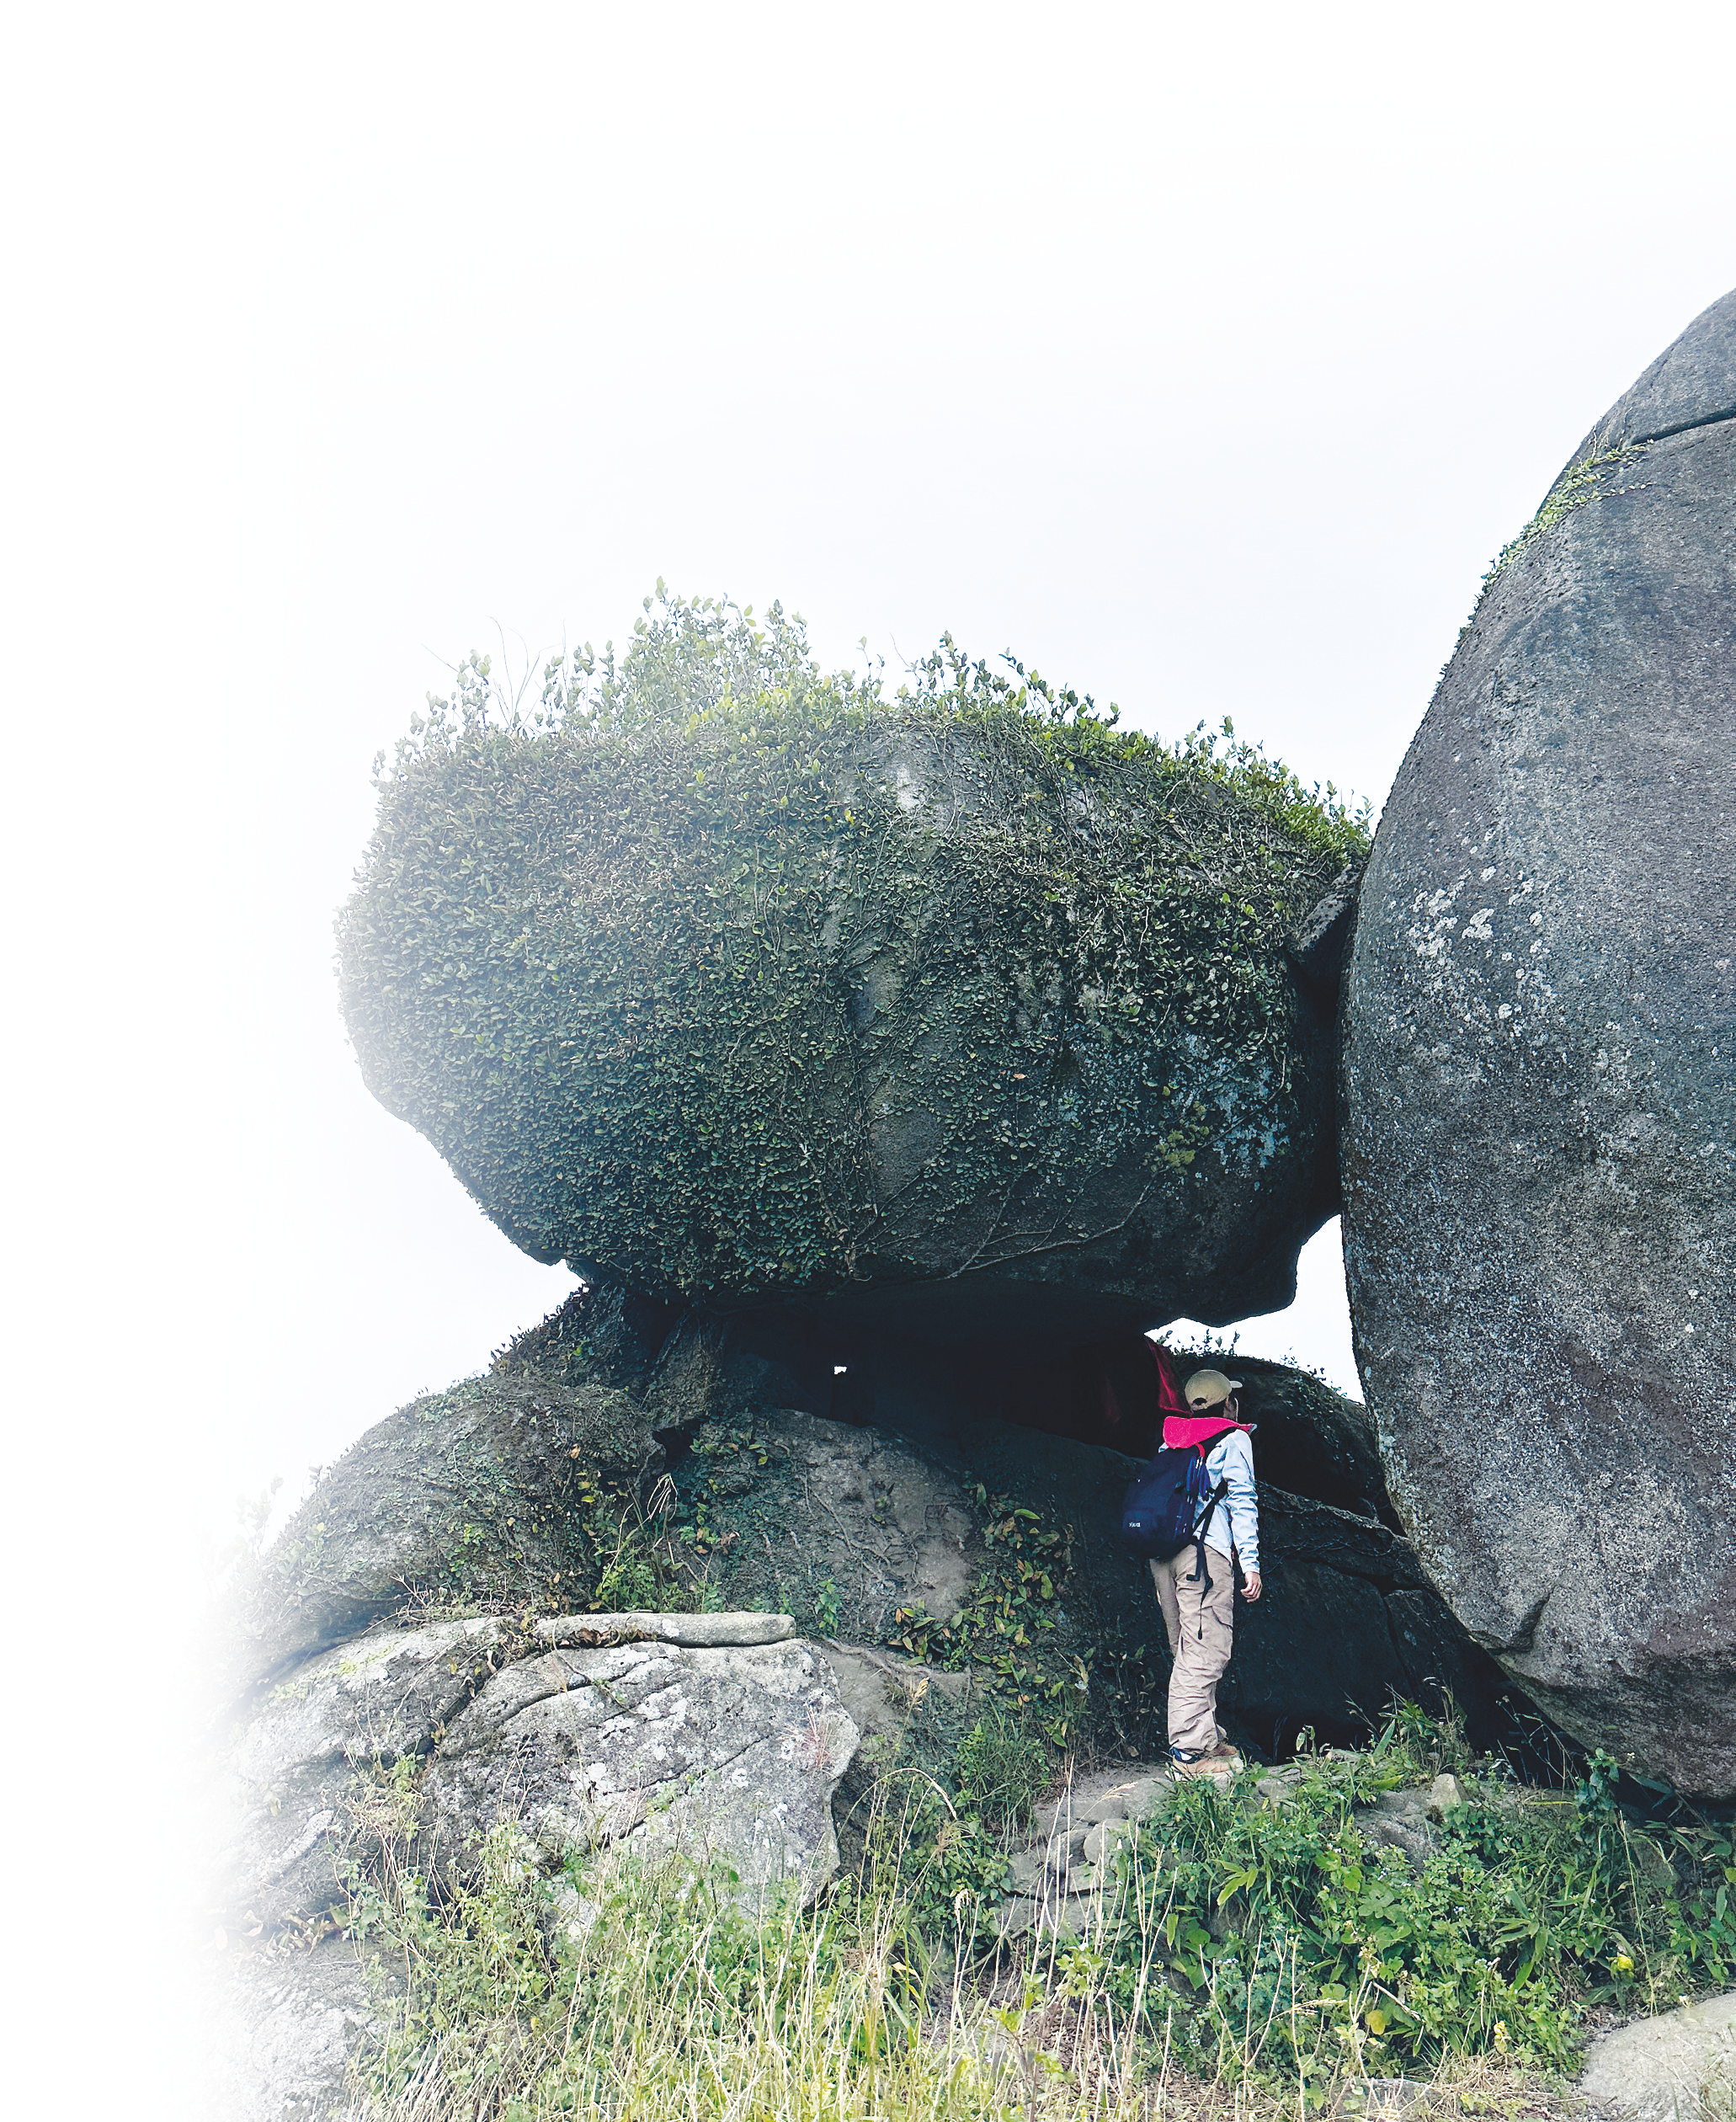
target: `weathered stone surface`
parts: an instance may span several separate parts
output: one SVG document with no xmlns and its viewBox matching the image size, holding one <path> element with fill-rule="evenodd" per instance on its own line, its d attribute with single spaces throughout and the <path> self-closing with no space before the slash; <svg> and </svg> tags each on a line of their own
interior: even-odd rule
<svg viewBox="0 0 1736 2122">
<path fill-rule="evenodd" d="M 1243 1419 L 1254 1426 L 1254 1447 L 1259 1477 L 1280 1490 L 1401 1529 L 1389 1503 L 1373 1423 L 1365 1407 L 1308 1373 L 1275 1361 L 1238 1356 L 1231 1368 L 1243 1388 L 1239 1396 Z M 1180 1353 L 1175 1360 L 1185 1378 L 1195 1359 Z"/>
<path fill-rule="evenodd" d="M 229 2122 L 339 2122 L 352 2113 L 350 2069 L 381 2045 L 402 1984 L 402 1973 L 372 1959 L 365 1964 L 348 1940 L 333 1936 L 309 1951 L 239 1957 L 215 1976 L 213 2003 L 205 2044 L 205 2080 L 201 2112 Z"/>
<path fill-rule="evenodd" d="M 791 1618 L 785 1614 L 756 1613 L 571 1613 L 542 1619 L 534 1624 L 535 1634 L 553 1647 L 601 1648 L 636 1642 L 657 1642 L 693 1650 L 761 1645 L 786 1641 L 796 1633 Z"/>
<path fill-rule="evenodd" d="M 896 1803 L 907 1794 L 888 1792 L 884 1779 L 893 1768 L 913 1768 L 948 1782 L 956 1780 L 957 1744 L 984 1704 L 985 1691 L 968 1673 L 950 1671 L 871 1645 L 828 1640 L 823 1653 L 840 1704 L 859 1732 L 859 1746 L 839 1783 L 833 1806 L 843 1863 L 848 1869 L 856 1863 L 877 1804 Z"/>
<path fill-rule="evenodd" d="M 497 1714 L 506 1701 L 528 1705 L 547 1690 L 542 1660 L 516 1660 L 496 1673 L 507 1633 L 500 1620 L 482 1618 L 430 1623 L 413 1629 L 387 1623 L 302 1665 L 258 1700 L 227 1752 L 214 1799 L 226 1823 L 210 1901 L 213 1917 L 241 1934 L 258 1926 L 269 1933 L 344 1904 L 343 1864 L 377 1852 L 388 1800 L 369 1781 L 374 1772 L 428 1755 L 448 1724 L 486 1682 Z M 553 1616 L 535 1623 L 535 1633 L 549 1645 L 588 1648 L 641 1643 L 715 1648 L 782 1643 L 794 1634 L 790 1616 L 768 1613 L 598 1613 Z"/>
<path fill-rule="evenodd" d="M 1685 430 L 1736 419 L 1736 360 L 1731 349 L 1736 339 L 1736 290 L 1707 308 L 1659 355 L 1586 436 L 1569 462 L 1577 462 L 1600 451 L 1666 437 Z"/>
<path fill-rule="evenodd" d="M 1371 1844 L 1398 1847 L 1415 1868 L 1425 1863 L 1435 1846 L 1428 1790 L 1412 1789 L 1382 1793 L 1373 1806 L 1359 1810 L 1355 1815 L 1363 1835 Z"/>
<path fill-rule="evenodd" d="M 435 1623 L 410 1630 L 383 1626 L 301 1666 L 259 1702 L 230 1750 L 214 1794 L 215 1810 L 224 1823 L 211 1899 L 213 1915 L 237 1935 L 262 1927 L 267 1933 L 344 1903 L 342 1863 L 371 1854 L 380 1842 L 365 1804 L 358 1811 L 358 1774 L 429 1751 L 435 1735 L 489 1674 L 501 1624 L 483 1619 Z"/>
<path fill-rule="evenodd" d="M 1590 2045 L 1577 2090 L 1598 2112 L 1619 2115 L 1629 2122 L 1719 2122 L 1736 2109 L 1736 1992 L 1728 1992 L 1652 2019 L 1637 2020 L 1600 2036 Z"/>
<path fill-rule="evenodd" d="M 1245 1733 L 1267 1754 L 1281 1758 L 1302 1725 L 1309 1725 L 1322 1739 L 1350 1739 L 1366 1735 L 1367 1723 L 1382 1716 L 1393 1694 L 1412 1693 L 1387 1622 L 1385 1602 L 1377 1582 L 1263 1546 L 1263 1597 L 1257 1606 L 1238 1605 L 1235 1649 L 1228 1677 L 1218 1689 L 1219 1716 L 1235 1733 Z"/>
<path fill-rule="evenodd" d="M 837 1867 L 831 1797 L 857 1746 L 858 1730 L 841 1706 L 822 1655 L 801 1641 L 714 1649 L 636 1641 L 609 1648 L 553 1650 L 500 1673 L 453 1722 L 429 1767 L 423 1820 L 440 1862 L 463 1869 L 477 1840 L 499 1821 L 515 1822 L 546 1865 L 607 1843 L 722 1858 L 732 1866 L 749 1900 L 791 1879 L 810 1897 Z"/>
<path fill-rule="evenodd" d="M 873 1644 L 889 1639 L 896 1609 L 921 1607 L 942 1626 L 955 1620 L 972 1585 L 974 1556 L 980 1552 L 979 1517 L 958 1464 L 894 1432 L 829 1422 L 790 1409 L 757 1411 L 745 1428 L 712 1423 L 698 1432 L 693 1451 L 674 1469 L 677 1488 L 706 1524 L 710 1596 L 738 1605 L 782 1604 L 843 1639 Z"/>
<path fill-rule="evenodd" d="M 1333 1032 L 1344 861 L 1359 835 L 1294 801 L 1269 800 L 1270 776 L 1227 774 L 1137 738 L 1026 712 L 972 679 L 889 704 L 815 670 L 796 638 L 748 640 L 726 701 L 690 628 L 654 619 L 626 659 L 605 708 L 503 741 L 481 688 L 402 750 L 340 934 L 343 1009 L 370 1090 L 431 1139 L 499 1227 L 534 1256 L 718 1307 L 787 1303 L 943 1341 L 1137 1330 L 1180 1314 L 1224 1322 L 1288 1303 L 1300 1245 L 1335 1208 Z"/>
<path fill-rule="evenodd" d="M 1711 308 L 1607 415 L 1478 605 L 1393 791 L 1364 882 L 1347 990 L 1343 1073 L 1346 1257 L 1360 1363 L 1393 1494 L 1424 1565 L 1468 1631 L 1566 1731 L 1695 1794 L 1736 1796 L 1736 293 Z"/>
<path fill-rule="evenodd" d="M 1512 1730 L 1511 1709 L 1524 1706 L 1497 1663 L 1473 1643 L 1440 1595 L 1431 1588 L 1400 1588 L 1387 1594 L 1387 1615 L 1407 1678 L 1406 1693 L 1435 1714 L 1443 1712 L 1449 1696 L 1479 1745 L 1487 1745 L 1497 1730 Z M 1547 1744 L 1528 1719 L 1526 1729 L 1544 1745 Z"/>
<path fill-rule="evenodd" d="M 420 1591 L 462 1601 L 531 1599 L 543 1606 L 562 1580 L 591 1565 L 594 1515 L 631 1508 L 663 1465 L 648 1419 L 624 1393 L 590 1378 L 567 1385 L 548 1377 L 486 1375 L 413 1402 L 368 1431 L 321 1481 L 253 1570 L 237 1602 L 230 1661 L 240 1680 L 275 1677 L 313 1652 L 355 1634 Z"/>
</svg>

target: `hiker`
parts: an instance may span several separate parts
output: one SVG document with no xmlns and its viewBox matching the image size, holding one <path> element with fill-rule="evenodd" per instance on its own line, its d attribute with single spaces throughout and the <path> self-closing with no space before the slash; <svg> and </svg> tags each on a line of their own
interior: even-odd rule
<svg viewBox="0 0 1736 2122">
<path fill-rule="evenodd" d="M 1195 1517 L 1195 1534 L 1174 1555 L 1149 1561 L 1174 1661 L 1169 1693 L 1168 1730 L 1173 1763 L 1183 1773 L 1238 1767 L 1240 1760 L 1216 1719 L 1216 1689 L 1233 1654 L 1234 1560 L 1239 1559 L 1248 1602 L 1261 1597 L 1257 1497 L 1249 1432 L 1237 1419 L 1238 1384 L 1216 1369 L 1201 1369 L 1187 1378 L 1183 1391 L 1188 1413 L 1164 1416 L 1162 1442 L 1167 1450 L 1205 1446 L 1206 1497 Z"/>
</svg>

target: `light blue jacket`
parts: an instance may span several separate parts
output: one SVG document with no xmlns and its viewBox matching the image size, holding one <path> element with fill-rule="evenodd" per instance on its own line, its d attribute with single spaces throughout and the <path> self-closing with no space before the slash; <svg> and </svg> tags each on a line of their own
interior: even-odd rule
<svg viewBox="0 0 1736 2122">
<path fill-rule="evenodd" d="M 1206 1546 L 1228 1560 L 1233 1547 L 1244 1576 L 1259 1570 L 1258 1502 L 1250 1440 L 1243 1432 L 1231 1429 L 1212 1442 L 1206 1456 L 1209 1491 L 1215 1491 L 1220 1482 L 1227 1480 L 1227 1491 L 1217 1506 L 1205 1535 Z"/>
</svg>

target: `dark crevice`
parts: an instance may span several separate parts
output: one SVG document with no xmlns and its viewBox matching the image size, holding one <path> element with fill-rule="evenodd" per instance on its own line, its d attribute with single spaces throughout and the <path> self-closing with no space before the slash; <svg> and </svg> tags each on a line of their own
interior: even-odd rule
<svg viewBox="0 0 1736 2122">
<path fill-rule="evenodd" d="M 1505 1638 L 1498 1638 L 1491 1631 L 1474 1629 L 1469 1631 L 1474 1641 L 1494 1655 L 1523 1654 L 1531 1650 L 1536 1628 L 1555 1587 L 1551 1585 L 1531 1605 L 1512 1633 Z"/>
<path fill-rule="evenodd" d="M 1699 429 L 1736 420 L 1736 404 L 1708 414 L 1681 421 L 1627 439 L 1627 446 L 1639 447 Z"/>
</svg>

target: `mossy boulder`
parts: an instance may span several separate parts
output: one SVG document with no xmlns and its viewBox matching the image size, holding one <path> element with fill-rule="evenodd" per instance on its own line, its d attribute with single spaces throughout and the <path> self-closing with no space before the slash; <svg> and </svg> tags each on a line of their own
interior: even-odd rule
<svg viewBox="0 0 1736 2122">
<path fill-rule="evenodd" d="M 242 1586 L 232 1661 L 243 1681 L 268 1679 L 412 1603 L 439 1607 L 559 1602 L 562 1582 L 592 1590 L 664 1462 L 648 1418 L 625 1394 L 599 1380 L 487 1374 L 413 1402 L 369 1430 L 322 1479 Z"/>
<path fill-rule="evenodd" d="M 379 823 L 340 929 L 343 1006 L 370 1089 L 433 1142 L 496 1224 L 534 1256 L 614 1276 L 647 1295 L 735 1306 L 799 1303 L 836 1317 L 895 1318 L 937 1336 L 1125 1330 L 1180 1314 L 1223 1321 L 1286 1303 L 1299 1247 L 1336 1207 L 1333 947 L 1306 924 L 1361 845 L 1357 826 L 1248 749 L 1123 735 L 1074 697 L 942 654 L 892 702 L 873 684 L 819 673 L 791 622 L 673 604 L 642 626 L 620 670 L 588 658 L 553 671 L 542 715 L 503 712 L 479 664 L 381 775 Z"/>
</svg>

